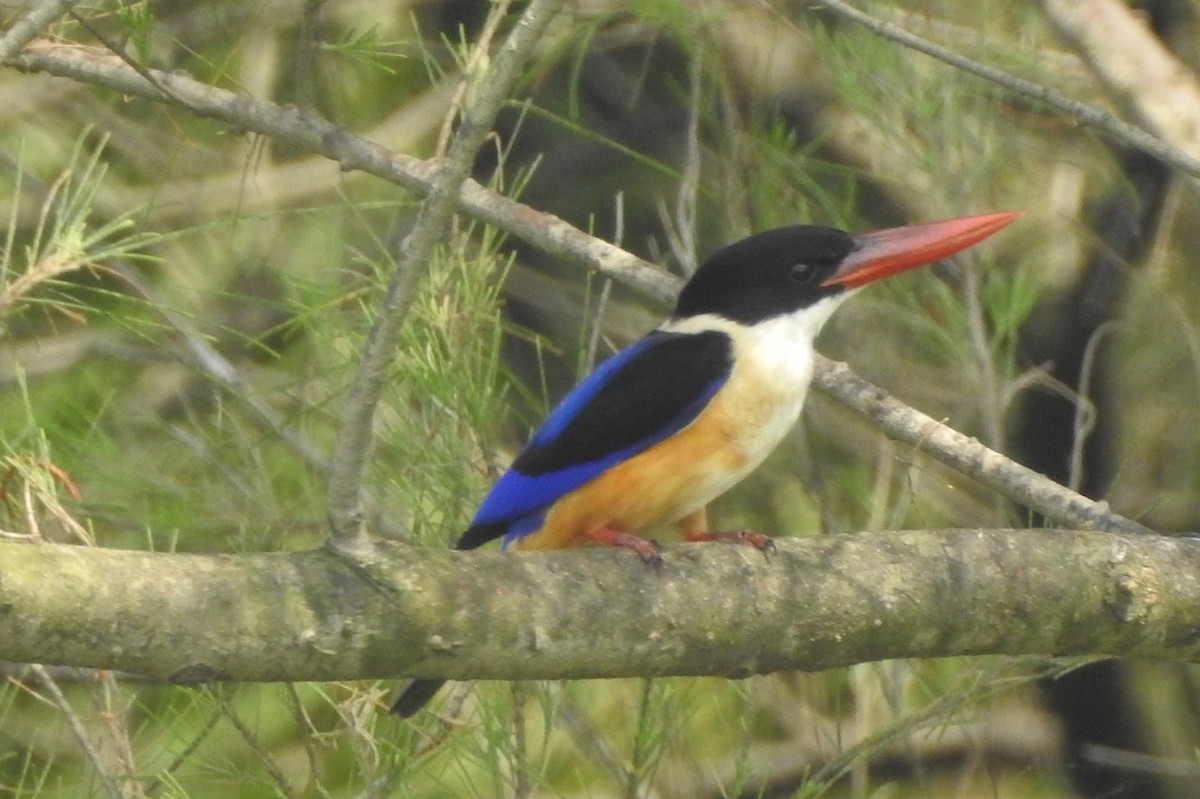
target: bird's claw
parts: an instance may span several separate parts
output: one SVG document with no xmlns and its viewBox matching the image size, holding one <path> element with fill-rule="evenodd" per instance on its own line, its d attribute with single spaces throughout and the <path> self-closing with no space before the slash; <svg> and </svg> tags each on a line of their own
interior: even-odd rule
<svg viewBox="0 0 1200 799">
<path fill-rule="evenodd" d="M 639 536 L 621 531 L 603 528 L 590 533 L 591 537 L 598 542 L 611 546 L 615 546 L 633 550 L 645 563 L 657 569 L 661 568 L 664 564 L 660 545 L 656 540 L 643 538 Z"/>
<path fill-rule="evenodd" d="M 750 530 L 742 530 L 718 533 L 698 533 L 687 536 L 689 541 L 707 541 L 740 544 L 749 544 L 763 553 L 764 557 L 768 558 L 777 551 L 776 544 L 770 536 Z"/>
</svg>

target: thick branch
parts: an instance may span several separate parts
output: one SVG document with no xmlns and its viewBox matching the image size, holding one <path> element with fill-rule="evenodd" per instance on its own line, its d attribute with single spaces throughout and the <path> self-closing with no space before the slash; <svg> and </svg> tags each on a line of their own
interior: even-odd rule
<svg viewBox="0 0 1200 799">
<path fill-rule="evenodd" d="M 748 548 L 715 544 L 670 547 L 662 570 L 649 568 L 627 552 L 603 549 L 537 554 L 427 551 L 415 559 L 404 545 L 382 542 L 375 563 L 356 568 L 327 551 L 229 557 L 135 552 L 0 542 L 0 660 L 111 668 L 179 682 L 218 680 L 319 680 L 411 676 L 462 678 L 597 678 L 654 674 L 739 676 L 785 669 L 813 670 L 887 658 L 996 653 L 1059 655 L 1108 654 L 1200 661 L 1200 540 L 1081 532 L 962 530 L 848 535 L 782 540 L 770 561 Z"/>
</svg>

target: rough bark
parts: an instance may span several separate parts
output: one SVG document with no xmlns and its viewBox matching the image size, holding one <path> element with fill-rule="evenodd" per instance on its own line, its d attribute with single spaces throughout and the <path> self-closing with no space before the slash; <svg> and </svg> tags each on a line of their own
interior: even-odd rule
<svg viewBox="0 0 1200 799">
<path fill-rule="evenodd" d="M 1104 654 L 1200 661 L 1200 539 L 1041 530 L 952 530 L 844 535 L 782 540 L 770 560 L 750 548 L 716 544 L 668 547 L 662 570 L 650 568 L 626 551 L 596 550 L 530 554 L 421 550 L 384 542 L 375 561 L 357 567 L 324 549 L 288 554 L 184 555 L 0 542 L 0 660 L 118 669 L 172 682 L 318 680 L 413 676 L 459 678 L 587 678 L 644 675 L 746 675 L 789 669 L 815 670 L 880 659 L 996 653 L 1058 655 Z"/>
</svg>

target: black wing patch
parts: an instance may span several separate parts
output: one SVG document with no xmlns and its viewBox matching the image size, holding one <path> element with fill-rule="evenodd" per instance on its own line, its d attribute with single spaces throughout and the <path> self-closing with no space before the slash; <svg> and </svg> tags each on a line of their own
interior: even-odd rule
<svg viewBox="0 0 1200 799">
<path fill-rule="evenodd" d="M 600 385 L 576 397 L 573 390 L 556 411 L 572 406 L 569 421 L 550 436 L 543 426 L 513 462 L 512 469 L 533 476 L 603 459 L 609 454 L 663 439 L 690 423 L 721 386 L 730 373 L 732 341 L 726 333 L 718 331 L 684 334 L 655 331 L 632 347 L 645 344 Z M 586 379 L 578 388 L 589 389 Z"/>
</svg>

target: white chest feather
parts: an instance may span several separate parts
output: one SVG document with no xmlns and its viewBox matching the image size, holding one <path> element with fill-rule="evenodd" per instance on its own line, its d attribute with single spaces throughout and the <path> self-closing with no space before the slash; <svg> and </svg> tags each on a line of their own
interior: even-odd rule
<svg viewBox="0 0 1200 799">
<path fill-rule="evenodd" d="M 745 327 L 714 316 L 702 316 L 670 323 L 667 329 L 682 332 L 719 329 L 731 336 L 734 348 L 734 368 L 728 381 L 702 415 L 717 426 L 728 450 L 740 455 L 738 467 L 722 481 L 732 485 L 761 463 L 796 424 L 813 374 L 813 340 L 823 324 L 841 302 L 839 297 L 797 313 Z"/>
<path fill-rule="evenodd" d="M 796 423 L 811 381 L 813 362 L 812 338 L 799 331 L 792 317 L 784 317 L 737 333 L 734 338 L 735 367 L 726 386 L 722 389 L 719 406 L 712 409 L 720 412 L 732 445 L 746 457 L 748 470 L 754 468 L 773 450 Z"/>
</svg>

